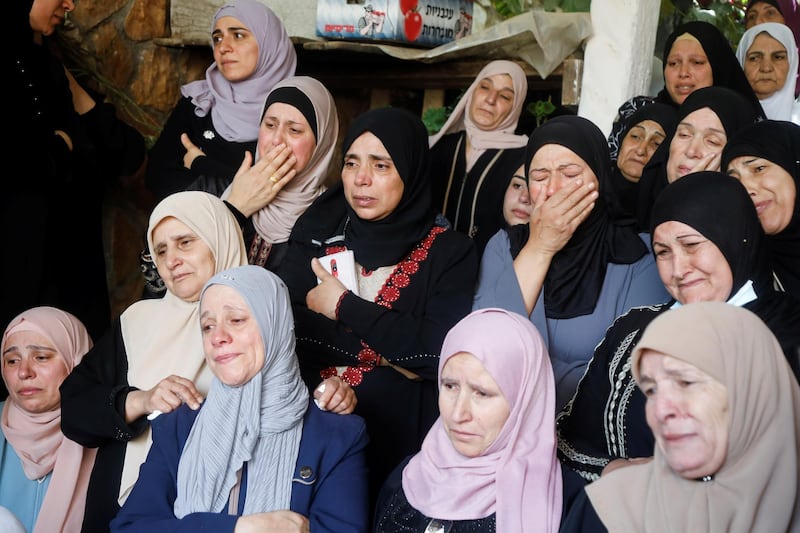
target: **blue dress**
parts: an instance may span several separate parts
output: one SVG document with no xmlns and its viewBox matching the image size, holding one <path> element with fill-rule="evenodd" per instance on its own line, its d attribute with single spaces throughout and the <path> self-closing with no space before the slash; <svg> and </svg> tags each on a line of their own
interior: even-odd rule
<svg viewBox="0 0 800 533">
<path fill-rule="evenodd" d="M 26 477 L 23 470 L 21 460 L 12 446 L 6 439 L 4 434 L 0 431 L 0 506 L 5 507 L 14 514 L 28 531 L 32 531 L 35 524 L 52 476 L 52 471 L 39 480 L 31 480 Z M 5 402 L 0 402 L 0 412 L 2 412 Z"/>
<path fill-rule="evenodd" d="M 549 351 L 557 388 L 556 413 L 571 399 L 596 347 L 603 339 L 607 329 L 616 318 L 632 307 L 666 302 L 670 297 L 660 280 L 652 254 L 648 253 L 631 264 L 609 264 L 598 300 L 592 313 L 565 319 L 546 318 L 542 290 L 529 318 L 540 332 Z M 514 269 L 508 234 L 501 229 L 488 243 L 482 259 L 478 285 L 473 304 L 473 310 L 490 307 L 503 308 L 527 317 L 527 312 Z M 640 237 L 650 251 L 649 236 L 640 233 Z"/>
<path fill-rule="evenodd" d="M 333 533 L 364 532 L 369 530 L 369 515 L 367 491 L 367 473 L 364 452 L 368 439 L 364 422 L 357 415 L 338 415 L 321 411 L 311 402 L 303 420 L 303 431 L 292 486 L 290 509 L 309 518 L 311 530 L 316 533 L 329 532 Z M 182 405 L 178 410 L 167 415 L 161 415 L 153 421 L 153 443 L 132 492 L 111 525 L 111 532 L 195 532 L 200 531 L 233 532 L 238 516 L 227 514 L 227 507 L 220 511 L 193 513 L 181 519 L 174 517 L 173 506 L 177 493 L 178 463 L 195 418 L 199 412 Z M 246 472 L 242 477 L 238 509 L 242 511 L 246 498 Z"/>
</svg>

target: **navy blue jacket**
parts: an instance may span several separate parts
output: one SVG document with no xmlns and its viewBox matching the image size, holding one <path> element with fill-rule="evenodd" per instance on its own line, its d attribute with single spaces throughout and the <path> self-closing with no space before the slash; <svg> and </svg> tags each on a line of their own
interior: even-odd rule
<svg viewBox="0 0 800 533">
<path fill-rule="evenodd" d="M 303 431 L 292 486 L 290 509 L 309 518 L 312 531 L 338 533 L 369 531 L 369 513 L 367 493 L 367 471 L 363 452 L 368 440 L 364 420 L 355 415 L 339 415 L 323 412 L 311 402 L 304 419 Z M 163 531 L 196 533 L 200 531 L 233 532 L 238 517 L 226 514 L 227 508 L 221 512 L 192 513 L 181 519 L 174 517 L 173 506 L 177 493 L 177 477 L 178 463 L 195 418 L 199 413 L 183 405 L 173 413 L 160 416 L 153 421 L 153 443 L 132 492 L 115 519 L 111 523 L 111 530 L 117 532 L 152 532 Z M 246 481 L 243 475 L 239 504 L 240 511 L 246 498 Z"/>
</svg>

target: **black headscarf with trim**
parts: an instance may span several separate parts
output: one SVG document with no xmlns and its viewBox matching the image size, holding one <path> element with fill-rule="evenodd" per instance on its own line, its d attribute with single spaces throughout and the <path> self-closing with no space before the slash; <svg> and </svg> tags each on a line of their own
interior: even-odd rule
<svg viewBox="0 0 800 533">
<path fill-rule="evenodd" d="M 651 245 L 655 228 L 664 222 L 677 221 L 692 227 L 717 246 L 730 266 L 733 277 L 732 289 L 728 297 L 736 293 L 748 279 L 752 280 L 757 293 L 765 291 L 771 286 L 771 275 L 763 251 L 763 232 L 754 205 L 742 184 L 732 177 L 716 171 L 703 171 L 689 174 L 667 186 L 658 198 L 653 207 L 653 216 L 650 228 Z"/>
<path fill-rule="evenodd" d="M 783 12 L 777 0 L 754 0 L 748 2 L 745 11 L 745 17 L 752 7 L 759 3 L 763 3 L 768 4 L 776 8 L 783 17 Z"/>
<path fill-rule="evenodd" d="M 531 133 L 525 153 L 525 174 L 529 175 L 531 161 L 536 152 L 545 145 L 556 144 L 566 147 L 585 161 L 598 179 L 600 194 L 590 215 L 576 230 L 566 245 L 553 258 L 544 281 L 544 295 L 545 313 L 548 318 L 565 319 L 592 313 L 597 303 L 603 284 L 608 264 L 632 264 L 649 252 L 633 228 L 614 225 L 609 218 L 603 198 L 603 189 L 609 186 L 609 174 L 611 166 L 607 142 L 604 135 L 596 125 L 582 117 L 567 115 L 550 119 Z M 530 233 L 529 224 L 515 226 L 507 230 L 510 241 L 510 250 L 513 257 L 517 256 L 529 238 Z"/>
<path fill-rule="evenodd" d="M 704 171 L 687 175 L 667 186 L 657 200 L 653 209 L 653 221 L 650 231 L 652 236 L 656 227 L 663 222 L 678 221 L 690 226 L 716 245 L 729 265 L 733 279 L 732 288 L 728 298 L 736 294 L 748 280 L 752 281 L 756 299 L 743 305 L 764 321 L 779 341 L 796 378 L 800 379 L 800 368 L 798 358 L 800 347 L 800 300 L 790 293 L 779 292 L 774 289 L 769 257 L 765 250 L 766 240 L 754 205 L 745 187 L 737 180 L 720 172 Z"/>
<path fill-rule="evenodd" d="M 621 120 L 621 128 L 618 139 L 619 145 L 616 156 L 612 158 L 612 167 L 610 177 L 610 185 L 604 193 L 612 219 L 616 221 L 631 223 L 635 220 L 635 216 L 639 189 L 639 182 L 632 182 L 625 178 L 618 166 L 619 150 L 630 129 L 646 120 L 654 121 L 662 127 L 665 133 L 662 144 L 672 137 L 677 120 L 676 108 L 660 102 L 651 102 L 641 107 Z"/>
</svg>

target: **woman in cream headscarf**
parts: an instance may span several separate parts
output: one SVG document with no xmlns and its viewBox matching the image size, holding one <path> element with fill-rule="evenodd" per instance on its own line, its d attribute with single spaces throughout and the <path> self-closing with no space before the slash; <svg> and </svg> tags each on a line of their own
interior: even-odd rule
<svg viewBox="0 0 800 533">
<path fill-rule="evenodd" d="M 528 137 L 515 134 L 527 95 L 527 78 L 522 68 L 515 62 L 495 59 L 484 67 L 462 97 L 444 125 L 429 141 L 431 147 L 433 208 L 445 215 L 455 230 L 473 237 L 480 254 L 490 237 L 504 226 L 503 201 L 509 178 L 518 169 Z"/>
<path fill-rule="evenodd" d="M 610 531 L 702 531 L 711 533 L 757 531 L 797 531 L 800 526 L 800 500 L 798 496 L 800 457 L 800 390 L 776 338 L 756 315 L 745 309 L 719 302 L 702 302 L 687 305 L 659 316 L 646 329 L 632 356 L 632 371 L 639 387 L 647 395 L 646 418 L 656 440 L 654 458 L 650 463 L 628 466 L 614 471 L 585 488 L 591 505 L 584 505 L 582 516 L 567 515 L 561 531 L 586 531 L 590 522 L 599 522 Z"/>
<path fill-rule="evenodd" d="M 62 386 L 63 430 L 68 437 L 86 446 L 99 447 L 98 466 L 92 477 L 92 493 L 87 504 L 87 525 L 89 530 L 105 530 L 133 485 L 150 446 L 149 415 L 157 411 L 168 412 L 185 402 L 196 409 L 209 389 L 211 375 L 204 362 L 201 338 L 197 327 L 199 294 L 204 283 L 216 272 L 247 263 L 239 226 L 223 202 L 211 194 L 193 191 L 173 194 L 161 201 L 152 212 L 147 232 L 148 243 L 168 290 L 163 298 L 136 302 L 123 312 L 110 331 L 99 342 Z"/>
<path fill-rule="evenodd" d="M 67 439 L 61 431 L 61 408 L 58 387 L 93 345 L 84 325 L 73 315 L 52 307 L 36 307 L 22 313 L 11 321 L 2 336 L 2 375 L 9 392 L 8 400 L 0 404 L 2 414 L 0 440 L 0 505 L 19 520 L 27 531 L 35 533 L 68 532 L 79 531 L 84 514 L 89 478 L 95 460 L 96 450 L 83 447 Z M 11 531 L 8 524 L 0 520 L 0 530 Z"/>
</svg>

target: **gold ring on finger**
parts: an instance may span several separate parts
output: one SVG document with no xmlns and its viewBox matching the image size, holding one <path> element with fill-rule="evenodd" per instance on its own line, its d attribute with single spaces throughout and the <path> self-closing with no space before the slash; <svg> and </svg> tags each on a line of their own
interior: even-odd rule
<svg viewBox="0 0 800 533">
<path fill-rule="evenodd" d="M 272 175 L 269 179 L 273 184 L 277 183 L 279 180 L 279 179 L 276 175 Z"/>
</svg>

